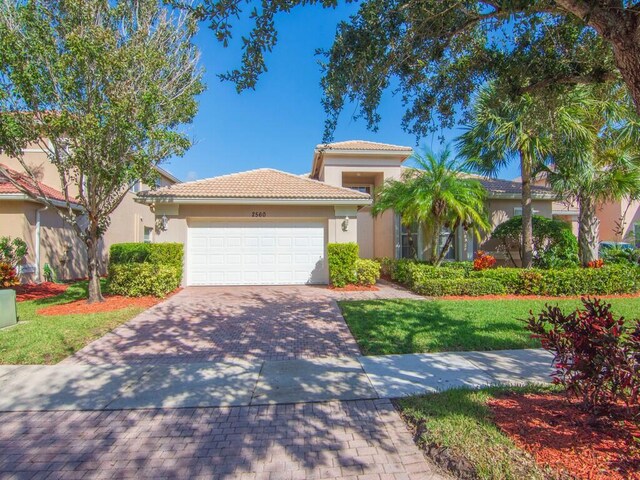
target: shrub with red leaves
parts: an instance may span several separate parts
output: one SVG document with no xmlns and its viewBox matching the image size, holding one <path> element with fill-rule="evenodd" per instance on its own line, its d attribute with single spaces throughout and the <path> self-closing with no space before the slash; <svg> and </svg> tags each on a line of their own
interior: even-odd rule
<svg viewBox="0 0 640 480">
<path fill-rule="evenodd" d="M 603 267 L 605 263 L 603 259 L 596 259 L 598 260 L 593 260 L 588 262 L 587 265 L 588 268 L 601 268 Z"/>
<path fill-rule="evenodd" d="M 629 332 L 623 317 L 615 318 L 611 310 L 611 305 L 595 298 L 582 298 L 584 309 L 579 308 L 566 316 L 559 307 L 547 305 L 545 310 L 537 316 L 531 312 L 526 327 L 532 333 L 534 338 L 540 339 L 543 347 L 554 354 L 554 382 L 563 385 L 568 392 L 582 398 L 583 406 L 591 412 L 595 412 L 606 406 L 622 401 L 629 405 L 635 404 L 639 401 L 640 385 L 640 319 L 633 320 L 633 331 Z"/>
<path fill-rule="evenodd" d="M 486 253 L 485 251 L 480 250 L 476 252 L 473 264 L 473 267 L 476 271 L 488 269 L 492 267 L 496 264 L 496 258 Z"/>
<path fill-rule="evenodd" d="M 0 288 L 6 288 L 21 284 L 20 283 L 15 269 L 10 263 L 0 262 Z"/>
</svg>

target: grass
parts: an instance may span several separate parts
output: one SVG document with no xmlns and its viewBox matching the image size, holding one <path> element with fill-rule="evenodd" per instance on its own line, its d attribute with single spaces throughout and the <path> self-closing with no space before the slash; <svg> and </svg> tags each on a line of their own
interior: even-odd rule
<svg viewBox="0 0 640 480">
<path fill-rule="evenodd" d="M 493 387 L 480 390 L 458 389 L 449 390 L 441 393 L 410 397 L 396 401 L 406 422 L 415 428 L 421 425 L 418 443 L 423 448 L 431 446 L 444 447 L 456 458 L 463 458 L 466 464 L 471 466 L 479 479 L 537 479 L 548 478 L 531 457 L 516 447 L 510 439 L 492 422 L 491 413 L 487 404 L 488 400 L 508 391 L 528 393 L 555 391 L 557 387 L 528 386 L 530 387 Z"/>
<path fill-rule="evenodd" d="M 530 309 L 535 313 L 540 312 L 546 304 L 557 304 L 566 311 L 571 311 L 581 304 L 579 300 L 546 300 L 512 299 L 506 300 L 394 300 L 344 301 L 339 303 L 345 318 L 364 355 L 418 353 L 448 351 L 466 351 L 534 348 L 539 347 L 538 341 L 530 338 L 530 334 L 524 329 L 522 320 L 528 317 Z M 612 305 L 615 314 L 627 318 L 637 318 L 640 310 L 640 298 L 617 298 L 608 300 Z"/>
<path fill-rule="evenodd" d="M 21 302 L 17 304 L 19 323 L 15 326 L 0 330 L 0 364 L 50 364 L 57 363 L 141 312 L 144 308 L 134 307 L 109 312 L 79 315 L 41 316 L 37 314 L 36 310 L 52 305 L 62 304 L 86 298 L 87 292 L 87 282 L 79 282 L 70 286 L 64 294 L 44 299 Z"/>
</svg>

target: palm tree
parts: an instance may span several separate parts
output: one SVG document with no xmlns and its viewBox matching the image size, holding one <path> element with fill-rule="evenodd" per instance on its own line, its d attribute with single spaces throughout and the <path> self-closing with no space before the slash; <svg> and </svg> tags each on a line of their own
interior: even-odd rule
<svg viewBox="0 0 640 480">
<path fill-rule="evenodd" d="M 515 99 L 510 99 L 493 85 L 489 84 L 481 90 L 473 108 L 473 119 L 467 127 L 466 132 L 458 138 L 457 144 L 460 155 L 466 160 L 466 166 L 477 173 L 488 176 L 494 176 L 504 167 L 514 160 L 519 161 L 522 181 L 522 262 L 524 268 L 531 268 L 533 260 L 533 229 L 532 222 L 533 214 L 531 188 L 535 172 L 547 161 L 552 145 L 551 139 L 547 132 L 547 113 L 541 103 L 531 95 L 527 94 Z"/>
<path fill-rule="evenodd" d="M 599 236 L 599 220 L 597 216 L 597 205 L 609 201 L 640 198 L 640 160 L 638 146 L 640 138 L 638 119 L 621 92 L 609 88 L 582 86 L 574 89 L 565 99 L 559 113 L 573 118 L 573 123 L 590 132 L 589 141 L 584 143 L 584 138 L 577 139 L 567 131 L 559 136 L 558 149 L 554 156 L 554 166 L 546 170 L 549 182 L 554 189 L 578 205 L 578 233 L 579 259 L 583 266 L 598 258 Z"/>
<path fill-rule="evenodd" d="M 410 229 L 412 225 L 418 225 L 423 231 L 427 244 L 424 250 L 427 260 L 436 265 L 440 264 L 450 246 L 456 231 L 460 227 L 472 232 L 479 239 L 482 231 L 487 231 L 490 227 L 485 205 L 486 191 L 479 181 L 468 176 L 460 169 L 456 160 L 451 158 L 451 151 L 447 147 L 438 155 L 428 151 L 422 156 L 415 154 L 413 158 L 417 166 L 404 171 L 401 180 L 390 180 L 376 193 L 372 211 L 375 216 L 389 209 L 395 210 L 400 216 L 402 224 Z M 444 245 L 438 251 L 439 237 L 444 228 L 448 228 L 450 233 Z"/>
</svg>

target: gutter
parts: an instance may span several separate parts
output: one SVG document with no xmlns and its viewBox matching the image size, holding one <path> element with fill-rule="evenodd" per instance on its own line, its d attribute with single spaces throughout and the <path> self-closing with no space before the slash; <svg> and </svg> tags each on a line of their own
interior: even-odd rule
<svg viewBox="0 0 640 480">
<path fill-rule="evenodd" d="M 0 200 L 7 201 L 27 201 L 32 202 L 41 203 L 45 200 L 38 200 L 25 194 L 19 193 L 11 194 L 0 194 Z M 64 208 L 68 207 L 67 203 L 63 201 L 52 199 L 47 200 L 52 204 L 57 207 Z M 81 206 L 77 204 L 71 203 L 71 208 L 74 210 L 82 210 Z"/>
<path fill-rule="evenodd" d="M 35 277 L 37 283 L 41 283 L 40 263 L 41 251 L 40 245 L 41 235 L 41 213 L 49 208 L 47 206 L 36 209 L 36 219 L 35 242 Z"/>
<path fill-rule="evenodd" d="M 372 198 L 354 199 L 288 199 L 266 198 L 207 198 L 177 197 L 167 198 L 150 196 L 148 197 L 136 197 L 134 200 L 138 203 L 150 205 L 155 204 L 181 204 L 204 205 L 254 205 L 258 204 L 265 205 L 286 205 L 309 206 L 334 206 L 339 205 L 362 206 L 370 205 L 372 202 Z"/>
</svg>

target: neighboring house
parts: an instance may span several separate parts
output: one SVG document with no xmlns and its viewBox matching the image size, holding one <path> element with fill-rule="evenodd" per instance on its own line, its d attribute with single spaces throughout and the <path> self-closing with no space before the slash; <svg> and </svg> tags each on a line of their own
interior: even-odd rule
<svg viewBox="0 0 640 480">
<path fill-rule="evenodd" d="M 375 218 L 370 214 L 371 193 L 389 179 L 400 179 L 404 162 L 414 151 L 409 147 L 362 141 L 347 141 L 316 146 L 311 173 L 305 177 L 270 169 L 262 169 L 178 184 L 139 194 L 138 201 L 153 207 L 160 228 L 155 241 L 185 243 L 186 256 L 184 278 L 187 285 L 285 284 L 328 283 L 326 244 L 334 242 L 358 242 L 362 258 L 408 256 L 407 234 L 401 226 L 397 215 L 389 211 Z M 494 226 L 520 212 L 520 185 L 515 182 L 479 178 L 489 191 L 488 207 Z M 547 187 L 535 187 L 534 192 L 534 208 L 539 215 L 551 216 L 554 195 Z M 471 259 L 477 245 L 461 229 L 449 258 Z M 417 233 L 415 240 L 419 247 L 423 241 Z"/>
<path fill-rule="evenodd" d="M 43 203 L 35 200 L 24 194 L 5 178 L 0 175 L 0 236 L 20 237 L 28 243 L 29 251 L 24 263 L 20 267 L 22 281 L 41 281 L 44 264 L 49 264 L 61 280 L 86 277 L 85 248 L 70 225 L 66 224 L 56 212 L 44 207 Z M 155 216 L 149 208 L 134 201 L 137 193 L 150 187 L 137 183 L 111 216 L 111 224 L 103 239 L 101 250 L 102 261 L 101 265 L 102 273 L 106 271 L 108 249 L 112 243 L 153 241 L 155 226 Z M 49 198 L 61 207 L 65 207 L 65 199 L 61 189 L 61 183 L 56 167 L 48 160 L 46 152 L 37 146 L 32 146 L 23 152 L 26 163 L 35 174 L 41 188 Z M 0 154 L 0 164 L 9 169 L 13 178 L 22 179 L 23 185 L 28 186 L 31 182 L 25 177 L 23 168 L 16 159 Z M 170 185 L 180 181 L 164 170 L 158 168 L 159 179 L 158 188 Z M 69 193 L 72 198 L 78 192 L 72 188 Z M 74 208 L 81 208 L 74 204 Z"/>
</svg>

